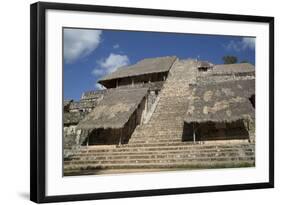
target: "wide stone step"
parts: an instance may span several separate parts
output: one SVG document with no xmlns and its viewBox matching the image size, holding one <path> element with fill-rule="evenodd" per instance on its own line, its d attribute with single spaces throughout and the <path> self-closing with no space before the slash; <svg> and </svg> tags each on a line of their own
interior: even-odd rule
<svg viewBox="0 0 281 205">
<path fill-rule="evenodd" d="M 132 144 L 130 142 L 129 144 L 117 145 L 118 148 L 121 147 L 119 148 L 123 147 L 121 148 L 128 147 L 162 147 L 173 146 L 177 146 L 190 145 L 194 143 L 190 142 L 171 142 L 167 141 L 169 142 L 157 142 L 149 144 L 149 143 Z"/>
<path fill-rule="evenodd" d="M 187 99 L 183 99 L 180 101 L 178 100 L 177 102 L 177 98 L 174 97 L 173 101 L 169 102 L 168 103 L 168 99 L 166 103 L 166 101 L 160 101 L 162 102 L 157 104 L 157 108 L 171 108 L 171 106 L 175 108 L 181 109 L 187 107 L 188 103 L 187 104 Z"/>
<path fill-rule="evenodd" d="M 173 132 L 174 131 L 178 132 L 179 130 L 177 129 L 181 129 L 181 132 L 184 125 L 183 119 L 174 119 L 178 121 L 176 122 L 171 119 L 170 121 L 163 121 L 161 120 L 160 122 L 154 118 L 155 119 L 150 119 L 149 124 L 147 124 L 141 125 L 138 131 L 152 131 L 156 132 L 157 131 L 161 131 L 166 130 L 164 131 L 169 131 Z"/>
<path fill-rule="evenodd" d="M 172 124 L 178 123 L 182 123 L 184 119 L 184 114 L 182 113 L 177 113 L 169 115 L 168 113 L 161 113 L 159 114 L 155 113 L 154 117 L 153 114 L 150 122 L 150 123 L 155 124 L 163 122 L 170 123 L 174 123 Z"/>
<path fill-rule="evenodd" d="M 221 162 L 207 162 L 203 163 L 193 162 L 180 163 L 166 164 L 161 163 L 147 164 L 118 164 L 96 165 L 75 165 L 65 166 L 64 168 L 64 172 L 65 176 L 70 175 L 91 174 L 95 174 L 99 173 L 99 170 L 117 170 L 117 169 L 121 170 L 125 170 L 129 172 L 132 170 L 142 169 L 147 171 L 155 169 L 173 170 L 185 169 L 200 169 L 209 168 L 207 169 L 214 168 L 222 168 L 245 167 L 251 167 L 255 165 L 255 161 L 225 161 Z"/>
<path fill-rule="evenodd" d="M 246 148 L 242 150 L 240 149 L 233 149 L 229 149 L 217 150 L 217 149 L 191 150 L 185 149 L 187 150 L 168 150 L 164 151 L 154 150 L 151 151 L 141 150 L 137 152 L 133 152 L 130 150 L 126 151 L 114 152 L 80 152 L 76 154 L 71 159 L 67 159 L 67 160 L 78 159 L 83 156 L 92 157 L 92 156 L 96 157 L 100 156 L 104 157 L 109 156 L 126 156 L 124 157 L 133 156 L 143 156 L 150 155 L 148 156 L 165 155 L 183 155 L 181 154 L 188 155 L 193 155 L 208 154 L 212 154 L 214 155 L 220 153 L 218 154 L 229 153 L 250 154 L 254 154 L 254 150 L 250 148 Z"/>
<path fill-rule="evenodd" d="M 180 113 L 174 114 L 169 115 L 169 114 L 162 113 L 160 114 L 155 114 L 153 117 L 153 114 L 151 120 L 150 118 L 150 123 L 155 124 L 163 122 L 175 124 L 178 123 L 183 123 L 184 119 L 184 114 Z"/>
<path fill-rule="evenodd" d="M 171 151 L 182 151 L 187 150 L 191 151 L 198 150 L 204 150 L 213 149 L 219 151 L 227 149 L 249 149 L 254 151 L 255 150 L 253 145 L 235 145 L 223 146 L 207 145 L 201 146 L 203 145 L 187 145 L 175 146 L 171 145 L 171 146 L 144 146 L 140 147 L 140 146 L 127 147 L 123 147 L 121 146 L 117 148 L 116 147 L 102 148 L 81 148 L 79 152 L 80 153 L 107 153 L 128 152 L 139 152 L 160 151 L 164 152 Z"/>
<path fill-rule="evenodd" d="M 162 97 L 166 98 L 174 96 L 175 97 L 179 97 L 180 99 L 190 97 L 190 93 L 189 88 L 186 88 L 180 92 L 176 92 L 175 89 L 176 91 L 179 87 L 180 86 L 177 86 L 169 88 L 169 90 L 163 90 L 162 94 L 161 92 L 161 97 Z"/>
<path fill-rule="evenodd" d="M 131 139 L 129 142 L 129 144 L 139 144 L 137 145 L 146 144 L 156 144 L 171 143 L 181 143 L 184 142 L 180 139 L 167 139 L 155 140 L 151 139 L 143 140 L 135 139 Z"/>
<path fill-rule="evenodd" d="M 161 133 L 166 134 L 168 132 L 173 133 L 173 132 L 177 134 L 177 133 L 181 132 L 182 134 L 184 125 L 177 125 L 178 127 L 171 128 L 167 126 L 156 126 L 146 127 L 146 128 L 144 127 L 139 129 L 138 132 L 147 133 L 154 133 L 158 134 Z M 138 133 L 134 133 L 132 134 L 136 134 Z"/>
<path fill-rule="evenodd" d="M 156 105 L 164 106 L 168 104 L 176 107 L 183 107 L 181 106 L 186 105 L 186 102 L 190 99 L 192 99 L 190 94 L 191 92 L 184 91 L 184 94 L 182 94 L 179 96 L 173 95 L 166 93 L 161 93 L 160 97 L 161 101 Z M 175 91 L 170 91 L 173 92 Z"/>
<path fill-rule="evenodd" d="M 175 138 L 179 136 L 180 134 L 182 137 L 182 130 L 173 130 L 175 131 L 167 130 L 158 130 L 154 131 L 154 130 L 147 131 L 143 130 L 145 131 L 140 131 L 135 133 L 134 132 L 132 136 L 137 137 L 152 137 L 150 138 L 162 136 L 165 137 L 165 136 L 169 137 L 173 137 L 174 136 Z"/>
<path fill-rule="evenodd" d="M 137 139 L 140 140 L 145 139 L 143 140 L 150 139 L 156 139 L 154 140 L 161 139 L 182 139 L 182 133 L 176 133 L 178 134 L 172 133 L 173 134 L 167 133 L 162 134 L 158 133 L 156 134 L 154 133 L 138 133 L 134 134 L 131 138 L 131 140 Z"/>
<path fill-rule="evenodd" d="M 145 134 L 140 133 L 133 135 L 130 140 L 129 143 L 130 145 L 130 141 L 139 140 L 149 140 L 153 139 L 151 140 L 164 139 L 182 139 L 182 135 L 181 133 L 175 134 Z"/>
<path fill-rule="evenodd" d="M 160 96 L 161 101 L 158 102 L 157 107 L 160 106 L 164 106 L 169 105 L 177 107 L 181 107 L 185 105 L 186 105 L 187 101 L 187 100 L 191 99 L 191 96 L 180 97 L 178 96 Z"/>
<path fill-rule="evenodd" d="M 143 141 L 150 140 L 155 140 L 168 139 L 166 140 L 171 139 L 182 139 L 182 133 L 171 133 L 171 134 L 167 132 L 168 133 L 159 133 L 155 134 L 155 135 L 151 133 L 141 132 L 140 133 L 136 133 L 129 139 L 132 140 L 145 140 Z"/>
<path fill-rule="evenodd" d="M 166 126 L 164 123 L 159 125 L 160 124 L 152 123 L 156 125 L 152 125 L 146 126 L 143 128 L 139 129 L 139 131 L 152 131 L 157 132 L 154 130 L 158 129 L 160 129 L 156 131 L 169 131 L 173 132 L 174 131 L 178 132 L 179 130 L 180 129 L 181 129 L 180 131 L 182 131 L 184 125 L 182 121 L 182 123 L 174 124 L 174 122 L 170 122 L 169 125 L 167 122 Z"/>
<path fill-rule="evenodd" d="M 110 167 L 113 165 L 117 165 L 116 167 L 121 165 L 123 164 L 124 166 L 128 165 L 132 166 L 133 165 L 139 165 L 143 166 L 144 165 L 152 167 L 155 167 L 155 165 L 166 165 L 175 166 L 179 165 L 198 164 L 208 164 L 211 166 L 216 163 L 220 163 L 241 162 L 241 161 L 254 163 L 255 158 L 253 157 L 209 157 L 205 158 L 199 158 L 177 159 L 150 159 L 128 160 L 107 160 L 96 162 L 98 161 L 72 161 L 67 164 L 66 162 L 65 167 L 65 169 L 71 169 L 71 167 L 76 168 L 77 164 L 80 169 L 84 166 L 87 170 L 88 169 L 92 166 L 96 166 L 98 165 L 102 167 Z"/>
<path fill-rule="evenodd" d="M 65 160 L 65 164 L 71 164 L 71 162 L 76 161 L 95 161 L 100 162 L 98 161 L 113 160 L 130 160 L 151 159 L 184 159 L 188 160 L 191 158 L 195 158 L 199 159 L 204 158 L 210 157 L 208 158 L 217 157 L 215 158 L 222 157 L 253 157 L 254 153 L 251 151 L 247 151 L 243 152 L 243 156 L 240 152 L 233 152 L 227 151 L 221 152 L 211 151 L 209 152 L 203 152 L 177 153 L 148 153 L 150 152 L 144 153 L 138 153 L 124 154 L 124 153 L 117 155 L 95 155 L 83 154 L 77 155 L 70 160 L 66 161 Z"/>
<path fill-rule="evenodd" d="M 176 133 L 181 132 L 182 134 L 184 125 L 182 124 L 180 125 L 174 126 L 170 126 L 166 125 L 168 126 L 163 125 L 159 126 L 153 126 L 137 130 L 140 131 L 143 133 L 150 133 L 154 132 L 155 133 L 159 133 L 163 132 L 164 133 L 169 132 L 173 133 L 174 132 Z"/>
<path fill-rule="evenodd" d="M 172 117 L 170 120 L 171 121 L 164 120 L 166 121 L 163 121 L 158 118 L 158 119 L 155 117 L 150 119 L 150 123 L 146 125 L 150 125 L 145 128 L 147 129 L 143 128 L 144 132 L 146 130 L 152 131 L 151 130 L 160 129 L 159 131 L 163 130 L 163 129 L 172 131 L 176 130 L 176 131 L 184 126 L 184 124 L 183 117 L 179 117 L 181 116 L 178 117 L 173 119 Z M 165 123 L 166 125 L 166 126 L 164 125 Z M 163 126 L 162 124 L 163 122 Z"/>
<path fill-rule="evenodd" d="M 171 125 L 171 124 L 173 125 L 182 124 L 184 123 L 183 118 L 184 117 L 178 116 L 180 117 L 169 119 L 171 118 L 167 118 L 155 121 L 150 120 L 149 123 L 150 124 L 145 124 L 145 126 L 152 126 L 166 124 Z"/>
<path fill-rule="evenodd" d="M 254 153 L 254 149 L 249 147 L 250 148 L 242 148 L 244 149 L 235 148 L 215 149 L 216 148 L 202 149 L 168 149 L 164 150 L 154 149 L 123 149 L 108 151 L 110 150 L 102 150 L 93 151 L 95 150 L 87 151 L 81 151 L 77 153 L 72 157 L 79 156 L 89 156 L 110 155 L 127 155 L 131 154 L 134 155 L 139 154 L 143 155 L 148 154 L 160 154 L 158 153 L 167 154 L 187 154 L 208 153 L 214 153 L 231 152 L 235 152 L 239 153 L 248 152 Z"/>
<path fill-rule="evenodd" d="M 188 147 L 192 149 L 201 149 L 218 148 L 222 148 L 220 149 L 227 148 L 241 148 L 250 147 L 254 148 L 255 146 L 255 144 L 254 143 L 242 142 L 238 142 L 232 141 L 229 143 L 222 143 L 224 144 L 214 142 L 210 144 L 209 142 L 207 143 L 198 142 L 194 144 L 193 142 L 185 141 L 186 142 L 182 142 L 178 147 Z M 102 149 L 111 150 L 118 149 L 122 148 L 127 147 L 128 144 L 123 144 L 121 145 L 98 145 L 86 146 L 82 146 L 81 145 L 80 150 L 104 150 Z"/>
<path fill-rule="evenodd" d="M 129 141 L 137 139 L 138 140 L 143 140 L 145 141 L 150 139 L 154 140 L 161 139 L 181 139 L 183 138 L 182 131 L 171 133 L 168 131 L 164 132 L 166 131 L 155 133 L 156 132 L 139 131 L 141 132 L 134 133 Z M 211 137 L 206 136 L 201 138 L 200 137 L 201 141 L 221 140 L 225 140 L 227 143 L 227 139 L 234 139 L 238 140 L 241 139 L 245 139 L 248 137 L 245 135 L 233 135 L 228 137 L 224 136 L 209 136 Z M 192 140 L 192 137 L 189 137 L 190 140 Z"/>
<path fill-rule="evenodd" d="M 145 127 L 141 130 L 145 131 L 147 130 L 152 131 L 156 129 L 163 129 L 172 131 L 176 130 L 177 131 L 178 129 L 182 129 L 184 124 L 183 121 L 181 122 L 176 123 L 171 121 L 169 122 L 165 121 L 167 122 L 159 122 L 161 123 L 156 122 L 158 123 L 154 122 L 156 123 L 151 122 L 150 124 L 143 126 Z"/>
<path fill-rule="evenodd" d="M 187 92 L 187 90 L 182 93 L 175 94 L 170 92 L 175 92 L 173 91 L 165 92 L 161 93 L 161 96 L 159 97 L 168 98 L 175 98 L 173 99 L 180 98 L 182 101 L 183 103 L 185 99 L 186 101 L 190 96 L 189 92 Z M 182 99 L 185 98 L 184 100 Z M 175 89 L 177 89 L 176 87 Z"/>
<path fill-rule="evenodd" d="M 139 144 L 137 145 L 146 144 L 160 144 L 171 143 L 169 144 L 174 143 L 183 143 L 184 141 L 180 138 L 157 138 L 159 139 L 147 138 L 143 139 L 137 138 L 133 138 L 132 140 L 131 138 L 128 144 Z M 192 143 L 191 141 L 190 143 Z"/>
<path fill-rule="evenodd" d="M 171 128 L 169 129 L 178 128 L 179 128 L 183 126 L 184 122 L 183 119 L 178 117 L 179 118 L 172 120 L 174 119 L 169 119 L 169 120 L 167 119 L 159 121 L 158 120 L 156 121 L 152 121 L 154 120 L 150 119 L 149 124 L 144 124 L 143 127 L 147 129 L 152 128 L 158 128 L 169 127 L 165 129 Z"/>
<path fill-rule="evenodd" d="M 170 105 L 176 108 L 179 108 L 186 107 L 187 103 L 186 102 L 187 99 L 181 98 L 183 99 L 178 100 L 177 98 L 173 97 L 173 98 L 165 100 L 162 100 L 159 104 L 158 102 L 157 107 L 169 107 L 166 105 Z"/>
<path fill-rule="evenodd" d="M 190 88 L 189 85 L 181 85 L 175 83 L 174 85 L 174 83 L 170 85 L 165 87 L 164 92 L 163 92 L 160 94 L 164 93 L 168 93 L 168 91 L 174 91 L 170 94 L 175 94 L 179 93 L 186 94 L 189 88 Z M 181 86 L 182 89 L 180 90 L 179 91 L 179 86 Z M 189 84 L 190 83 L 186 81 L 183 83 L 185 83 Z"/>
<path fill-rule="evenodd" d="M 181 137 L 182 135 L 182 131 L 172 131 L 174 132 L 168 131 L 156 131 L 150 132 L 143 130 L 141 130 L 141 131 L 133 133 L 132 137 L 131 138 L 135 137 L 138 138 L 162 138 L 160 137 L 167 138 L 178 138 L 180 134 Z"/>
<path fill-rule="evenodd" d="M 156 111 L 153 115 L 152 114 L 153 118 L 158 118 L 159 122 L 163 121 L 167 121 L 172 122 L 172 120 L 170 120 L 176 118 L 178 121 L 183 120 L 184 113 L 185 113 L 187 109 L 181 109 L 183 110 L 178 111 L 180 110 L 174 111 L 176 110 L 164 112 L 160 111 L 162 112 L 158 112 Z M 166 109 L 164 108 L 160 110 Z"/>
<path fill-rule="evenodd" d="M 181 129 L 182 132 L 183 126 L 184 126 L 183 121 L 181 122 L 176 123 L 172 121 L 170 122 L 166 122 L 160 123 L 154 122 L 156 123 L 150 122 L 152 123 L 146 126 L 145 127 L 145 128 L 139 130 L 146 131 L 155 131 L 157 129 L 161 129 L 158 131 L 162 131 L 164 129 L 166 131 L 178 131 L 178 129 Z"/>
<path fill-rule="evenodd" d="M 190 152 L 205 152 L 214 151 L 218 152 L 227 151 L 254 151 L 256 147 L 252 146 L 232 146 L 224 147 L 209 145 L 211 146 L 203 146 L 205 147 L 198 146 L 192 147 L 187 145 L 183 146 L 174 146 L 170 145 L 172 146 L 145 146 L 123 147 L 107 148 L 89 149 L 83 148 L 77 151 L 77 153 L 82 153 L 80 154 L 87 153 L 119 153 L 117 152 L 123 153 L 130 152 L 130 153 L 151 152 L 157 151 L 160 152 Z"/>
<path fill-rule="evenodd" d="M 146 129 L 139 130 L 139 133 L 143 135 L 144 134 L 150 134 L 150 135 L 155 133 L 157 135 L 165 134 L 163 135 L 170 134 L 176 134 L 181 133 L 182 135 L 183 130 L 183 126 L 177 128 L 173 128 L 169 129 L 168 127 L 162 126 L 158 126 L 160 127 L 155 127 L 153 130 L 153 127 L 149 127 Z M 136 134 L 138 134 L 137 132 Z"/>
<path fill-rule="evenodd" d="M 177 142 L 175 143 L 183 142 L 181 138 L 173 138 L 169 139 L 165 138 L 157 138 L 159 139 L 147 138 L 142 139 L 136 138 L 132 138 L 134 139 L 130 139 L 129 143 L 132 144 L 130 143 L 139 144 L 149 144 L 160 143 L 164 143 L 171 142 L 169 143 Z"/>
<path fill-rule="evenodd" d="M 154 116 L 166 116 L 168 113 L 174 116 L 177 114 L 181 115 L 187 111 L 188 107 L 177 108 L 177 109 L 169 107 L 165 107 L 161 108 L 156 108 L 154 113 L 152 113 L 156 115 Z M 165 114 L 163 111 L 161 110 L 165 110 Z M 165 118 L 168 119 L 170 118 Z"/>
</svg>

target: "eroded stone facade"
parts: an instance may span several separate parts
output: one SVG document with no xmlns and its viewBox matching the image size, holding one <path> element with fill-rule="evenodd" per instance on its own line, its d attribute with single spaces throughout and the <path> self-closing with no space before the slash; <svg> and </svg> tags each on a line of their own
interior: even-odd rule
<svg viewBox="0 0 281 205">
<path fill-rule="evenodd" d="M 72 120 L 72 123 L 66 123 L 67 120 L 64 121 L 64 142 L 65 150 L 72 148 L 77 151 L 77 147 L 88 145 L 110 145 L 140 147 L 147 146 L 164 143 L 170 143 L 174 146 L 178 145 L 180 147 L 185 145 L 180 143 L 189 142 L 195 143 L 198 142 L 208 143 L 208 141 L 215 141 L 218 143 L 227 140 L 226 143 L 236 140 L 241 143 L 254 142 L 255 134 L 255 118 L 247 112 L 254 112 L 254 107 L 250 111 L 244 109 L 239 119 L 230 120 L 234 114 L 232 108 L 235 103 L 242 103 L 248 100 L 254 106 L 254 93 L 249 99 L 244 96 L 236 96 L 232 89 L 226 87 L 219 90 L 207 90 L 202 92 L 202 96 L 196 96 L 199 88 L 208 88 L 209 85 L 220 83 L 237 82 L 251 80 L 255 80 L 255 72 L 253 66 L 249 65 L 233 65 L 217 66 L 207 62 L 203 62 L 191 59 L 185 60 L 176 59 L 171 63 L 171 67 L 163 73 L 147 73 L 144 75 L 124 77 L 120 79 L 116 78 L 107 79 L 104 85 L 108 85 L 108 89 L 97 91 L 92 91 L 83 93 L 81 98 L 78 102 L 70 101 L 64 105 L 64 113 L 72 113 L 76 112 L 85 114 L 85 116 L 96 108 L 102 113 L 107 113 L 107 120 L 114 112 L 114 116 L 127 112 L 132 113 L 122 127 L 114 128 L 96 128 L 84 130 L 78 129 L 81 119 L 77 120 Z M 116 103 L 114 111 L 101 106 L 100 104 L 108 93 L 113 93 L 121 89 L 137 89 L 139 88 L 147 88 L 147 92 L 136 106 L 123 107 L 122 101 Z M 197 121 L 190 121 L 186 120 L 187 116 L 197 112 L 200 106 L 201 111 Z M 220 112 L 224 112 L 225 120 L 217 120 L 214 116 Z M 240 163 L 253 164 L 255 160 L 246 158 Z M 91 117 L 97 120 L 104 115 L 98 115 Z M 219 99 L 218 95 L 222 96 L 227 96 L 227 99 Z M 205 123 L 204 115 L 211 120 Z M 236 83 L 238 87 L 245 84 Z M 198 106 L 198 99 L 202 105 Z"/>
</svg>

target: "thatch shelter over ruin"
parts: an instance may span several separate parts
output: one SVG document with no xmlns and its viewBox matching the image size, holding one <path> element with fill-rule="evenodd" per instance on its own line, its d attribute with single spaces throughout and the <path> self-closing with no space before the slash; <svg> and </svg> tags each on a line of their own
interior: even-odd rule
<svg viewBox="0 0 281 205">
<path fill-rule="evenodd" d="M 255 117 L 255 102 L 253 101 L 255 93 L 255 80 L 239 80 L 234 81 L 230 81 L 217 83 L 213 83 L 194 87 L 192 99 L 189 104 L 189 108 L 188 109 L 184 120 L 187 125 L 186 129 L 193 130 L 193 136 L 196 129 L 199 133 L 199 129 L 204 130 L 208 130 L 209 133 L 205 133 L 205 135 L 211 135 L 211 130 L 215 131 L 215 129 L 218 131 L 227 127 L 229 132 L 237 127 L 241 130 L 244 126 L 242 122 L 250 122 L 254 121 Z M 209 136 L 201 136 L 201 137 L 209 138 Z M 249 127 L 247 127 L 247 131 L 249 131 Z M 203 135 L 202 131 L 200 135 Z M 205 127 L 208 126 L 208 129 Z M 222 133 L 219 135 L 222 136 Z M 189 131 L 189 135 L 191 134 Z M 214 135 L 218 135 L 217 133 Z"/>
<path fill-rule="evenodd" d="M 196 79 L 196 84 L 200 84 L 200 85 L 212 83 L 216 83 L 229 81 L 251 79 L 255 79 L 255 69 L 253 65 L 248 63 L 239 63 L 235 64 L 227 64 L 215 65 L 208 67 L 198 67 L 198 71 Z"/>
<path fill-rule="evenodd" d="M 116 144 L 122 136 L 122 141 L 127 140 L 130 135 L 138 124 L 140 124 L 142 117 L 143 110 L 145 109 L 145 102 L 148 88 L 136 88 L 134 89 L 113 89 L 105 94 L 103 99 L 92 112 L 91 112 L 78 124 L 77 129 L 83 130 L 81 132 L 91 133 L 92 138 L 90 140 L 90 144 L 102 142 L 108 144 Z M 85 141 L 82 138 L 81 142 Z"/>
<path fill-rule="evenodd" d="M 213 73 L 219 74 L 234 73 L 253 73 L 255 72 L 255 68 L 252 64 L 248 63 L 238 63 L 234 64 L 225 64 L 215 65 L 213 68 Z"/>
<path fill-rule="evenodd" d="M 125 85 L 152 82 L 159 81 L 163 81 L 163 78 L 166 78 L 167 74 L 169 71 L 171 67 L 177 58 L 174 56 L 167 56 L 169 57 L 150 58 L 140 61 L 133 65 L 127 67 L 121 68 L 114 72 L 108 75 L 107 75 L 98 81 L 101 84 L 107 88 L 112 88 Z"/>
<path fill-rule="evenodd" d="M 147 93 L 147 88 L 142 88 L 138 89 L 117 89 L 113 92 L 108 92 L 104 97 L 101 103 L 84 119 L 79 123 L 78 128 L 81 129 L 96 129 L 101 128 L 105 129 L 110 128 L 122 128 L 129 118 L 132 113 L 133 113 Z"/>
</svg>

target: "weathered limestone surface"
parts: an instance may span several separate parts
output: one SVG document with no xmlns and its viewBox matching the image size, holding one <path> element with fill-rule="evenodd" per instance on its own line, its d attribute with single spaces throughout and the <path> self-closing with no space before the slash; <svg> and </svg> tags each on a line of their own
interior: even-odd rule
<svg viewBox="0 0 281 205">
<path fill-rule="evenodd" d="M 224 82 L 231 80 L 250 80 L 255 79 L 254 72 L 252 66 L 247 64 L 242 68 L 237 65 L 228 65 L 228 70 L 221 66 L 213 66 L 218 70 L 208 70 L 209 63 L 199 71 L 198 67 L 202 66 L 202 62 L 191 60 L 176 60 L 172 65 L 165 81 L 160 82 L 162 89 L 153 89 L 149 83 L 139 84 L 133 85 L 139 87 L 149 87 L 148 91 L 147 100 L 145 101 L 143 115 L 139 115 L 142 123 L 135 129 L 129 140 L 126 144 L 116 145 L 83 146 L 76 149 L 73 155 L 65 158 L 64 167 L 64 175 L 99 174 L 99 170 L 103 170 L 122 169 L 122 172 L 129 172 L 133 169 L 151 170 L 154 169 L 181 169 L 243 167 L 255 166 L 255 133 L 254 129 L 255 124 L 254 119 L 247 125 L 249 129 L 249 136 L 250 140 L 240 139 L 226 141 L 217 136 L 215 141 L 198 142 L 184 141 L 185 119 L 187 112 L 196 113 L 195 99 L 196 87 L 200 86 L 208 86 L 209 83 Z M 239 97 L 235 97 L 233 91 L 227 87 L 221 90 L 225 95 L 233 97 L 227 102 L 221 101 L 214 104 L 216 106 L 204 106 L 208 103 L 211 102 L 216 94 L 215 91 L 207 89 L 200 97 L 205 104 L 201 107 L 204 115 L 226 109 L 231 104 L 242 101 Z M 225 110 L 225 117 L 233 116 L 232 110 Z M 220 132 L 225 125 L 216 124 L 216 129 Z M 66 131 L 71 132 L 71 127 Z M 89 93 L 84 96 L 92 95 Z M 127 85 L 128 88 L 132 85 Z"/>
</svg>

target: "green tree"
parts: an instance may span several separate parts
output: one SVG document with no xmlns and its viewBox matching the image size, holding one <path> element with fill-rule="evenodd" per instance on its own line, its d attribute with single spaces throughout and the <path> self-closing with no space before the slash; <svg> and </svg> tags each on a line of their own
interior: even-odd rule
<svg viewBox="0 0 281 205">
<path fill-rule="evenodd" d="M 224 64 L 234 64 L 238 62 L 238 61 L 237 57 L 233 56 L 223 56 L 223 58 L 222 58 L 224 62 Z"/>
<path fill-rule="evenodd" d="M 247 60 L 243 60 L 239 63 L 249 63 L 249 61 Z"/>
</svg>

